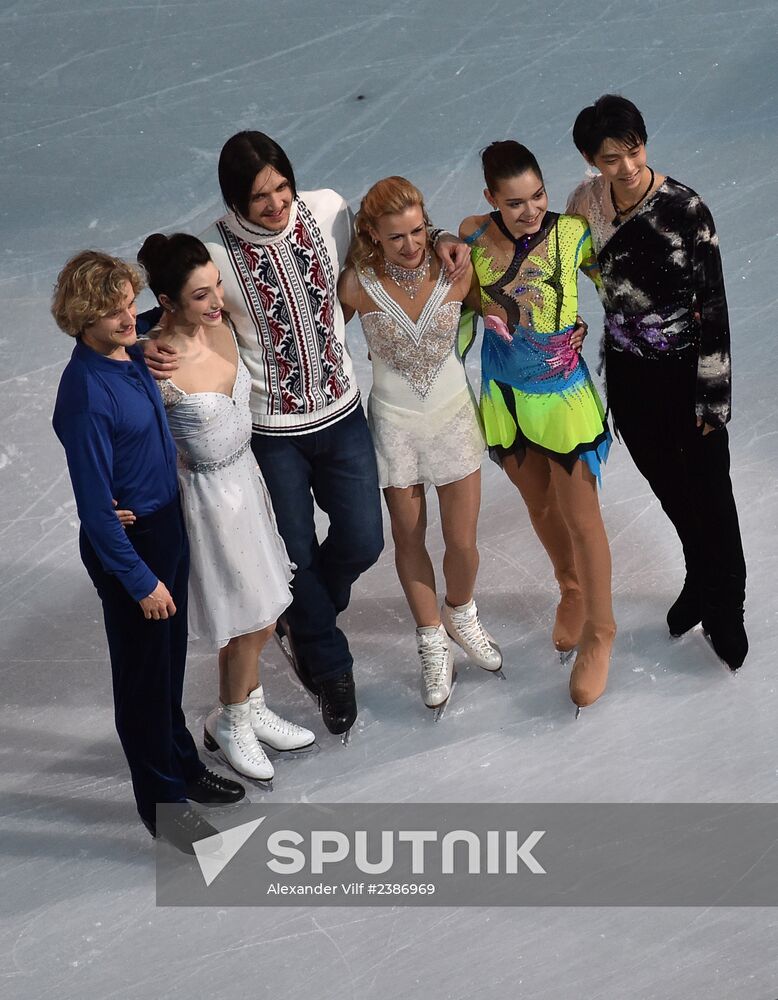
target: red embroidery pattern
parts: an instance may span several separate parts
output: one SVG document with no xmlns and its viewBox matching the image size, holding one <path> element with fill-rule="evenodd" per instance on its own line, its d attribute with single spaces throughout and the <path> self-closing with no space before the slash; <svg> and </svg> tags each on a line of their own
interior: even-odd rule
<svg viewBox="0 0 778 1000">
<path fill-rule="evenodd" d="M 284 239 L 275 244 L 265 246 L 246 243 L 220 222 L 219 229 L 225 246 L 233 260 L 262 353 L 268 396 L 268 415 L 307 414 L 324 408 L 341 398 L 352 387 L 343 369 L 343 348 L 335 336 L 334 325 L 336 286 L 333 266 L 319 226 L 305 204 L 298 200 L 296 222 Z"/>
</svg>

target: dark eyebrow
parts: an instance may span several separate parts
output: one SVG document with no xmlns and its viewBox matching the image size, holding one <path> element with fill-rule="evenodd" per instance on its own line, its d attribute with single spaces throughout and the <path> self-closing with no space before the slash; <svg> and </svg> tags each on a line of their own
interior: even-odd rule
<svg viewBox="0 0 778 1000">
<path fill-rule="evenodd" d="M 288 186 L 290 182 L 284 177 L 281 182 L 271 189 L 264 189 L 258 192 L 252 194 L 250 197 L 254 199 L 266 196 L 273 191 L 277 191 L 281 189 L 285 186 Z"/>
</svg>

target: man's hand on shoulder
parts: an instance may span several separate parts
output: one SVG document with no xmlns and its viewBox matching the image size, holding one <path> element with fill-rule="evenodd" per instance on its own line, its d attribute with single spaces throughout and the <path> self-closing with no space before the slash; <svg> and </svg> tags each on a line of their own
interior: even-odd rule
<svg viewBox="0 0 778 1000">
<path fill-rule="evenodd" d="M 169 345 L 152 339 L 142 342 L 146 364 L 155 379 L 162 381 L 171 376 L 179 367 L 177 350 Z"/>
</svg>

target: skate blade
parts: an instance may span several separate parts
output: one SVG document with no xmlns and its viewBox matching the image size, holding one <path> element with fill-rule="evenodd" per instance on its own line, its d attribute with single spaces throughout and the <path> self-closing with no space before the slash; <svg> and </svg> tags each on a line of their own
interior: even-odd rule
<svg viewBox="0 0 778 1000">
<path fill-rule="evenodd" d="M 494 678 L 503 681 L 507 679 L 502 667 L 502 665 L 498 670 L 494 671 L 489 671 Z"/>
<path fill-rule="evenodd" d="M 701 625 L 699 622 L 697 625 L 693 626 L 685 632 L 676 634 L 668 631 L 668 637 L 672 643 L 679 643 L 683 639 L 695 633 L 698 629 L 701 630 Z"/>
<path fill-rule="evenodd" d="M 437 723 L 443 720 L 448 706 L 448 699 L 433 710 L 433 722 Z"/>
<path fill-rule="evenodd" d="M 564 667 L 568 664 L 573 657 L 576 651 L 576 647 L 571 648 L 573 649 L 563 651 L 561 650 L 557 650 L 559 657 L 561 666 Z"/>
<path fill-rule="evenodd" d="M 341 743 L 344 748 L 349 748 L 351 741 L 351 728 L 350 728 L 341 735 Z"/>
<path fill-rule="evenodd" d="M 444 717 L 456 685 L 457 678 L 457 674 L 455 671 L 452 675 L 452 681 L 448 697 L 441 705 L 433 707 L 433 722 L 436 723 L 440 722 Z"/>
<path fill-rule="evenodd" d="M 273 634 L 275 640 L 281 652 L 291 668 L 296 679 L 304 691 L 314 702 L 317 706 L 320 710 L 320 695 L 307 686 L 302 678 L 301 673 L 300 665 L 292 649 L 288 636 L 279 634 L 276 630 Z"/>
<path fill-rule="evenodd" d="M 581 706 L 576 706 L 575 716 L 574 719 L 578 720 L 581 714 L 582 710 Z"/>
<path fill-rule="evenodd" d="M 276 642 L 280 650 L 292 668 L 296 667 L 296 662 L 287 637 L 279 634 L 277 630 L 273 634 Z"/>
<path fill-rule="evenodd" d="M 261 740 L 259 740 L 268 757 L 272 759 L 304 757 L 313 754 L 317 754 L 320 750 L 319 744 L 315 740 L 303 747 L 288 749 L 279 749 Z"/>
</svg>

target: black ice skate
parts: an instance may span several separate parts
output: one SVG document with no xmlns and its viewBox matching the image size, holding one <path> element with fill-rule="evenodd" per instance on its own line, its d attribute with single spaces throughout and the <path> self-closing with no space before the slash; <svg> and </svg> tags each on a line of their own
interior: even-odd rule
<svg viewBox="0 0 778 1000">
<path fill-rule="evenodd" d="M 679 638 L 700 623 L 702 619 L 702 599 L 699 585 L 687 576 L 680 594 L 668 611 L 666 618 L 670 635 L 674 638 Z"/>
<path fill-rule="evenodd" d="M 320 684 L 321 711 L 323 721 L 329 732 L 335 735 L 341 735 L 343 746 L 348 746 L 350 739 L 350 731 L 357 717 L 357 708 L 353 672 L 349 670 L 334 678 L 322 680 Z"/>
</svg>

